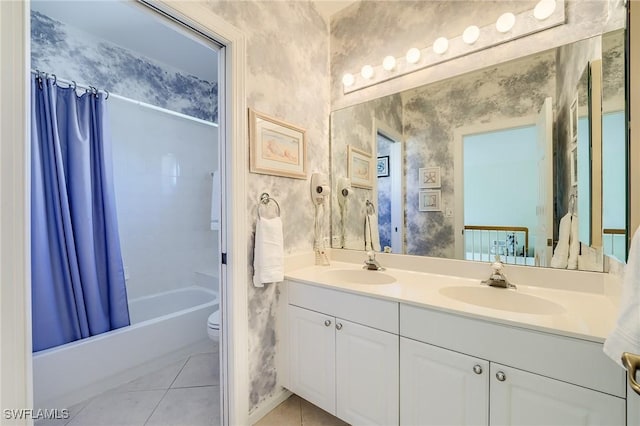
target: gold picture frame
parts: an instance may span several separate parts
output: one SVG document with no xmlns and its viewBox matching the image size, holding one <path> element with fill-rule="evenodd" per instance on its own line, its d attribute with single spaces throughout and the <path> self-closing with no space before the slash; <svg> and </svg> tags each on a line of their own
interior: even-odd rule
<svg viewBox="0 0 640 426">
<path fill-rule="evenodd" d="M 249 108 L 249 117 L 250 127 L 249 131 L 250 141 L 250 172 L 255 173 L 302 179 L 307 179 L 306 142 L 306 130 L 256 111 Z"/>
<path fill-rule="evenodd" d="M 347 169 L 348 177 L 351 181 L 352 186 L 367 189 L 373 189 L 373 175 L 374 167 L 372 155 L 362 150 L 355 148 L 348 144 L 348 165 Z"/>
</svg>

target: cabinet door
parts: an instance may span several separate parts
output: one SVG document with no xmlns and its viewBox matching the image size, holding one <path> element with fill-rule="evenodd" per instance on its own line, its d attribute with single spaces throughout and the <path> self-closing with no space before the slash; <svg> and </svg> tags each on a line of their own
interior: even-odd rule
<svg viewBox="0 0 640 426">
<path fill-rule="evenodd" d="M 335 414 L 335 340 L 334 318 L 329 316 L 295 306 L 289 305 L 290 383 L 291 391 L 326 411 Z"/>
<path fill-rule="evenodd" d="M 640 397 L 628 384 L 627 391 L 627 425 L 640 425 Z M 639 380 L 638 374 L 636 374 L 636 380 Z"/>
<path fill-rule="evenodd" d="M 399 403 L 398 398 L 399 376 L 399 336 L 337 318 L 336 323 L 336 372 L 337 416 L 348 423 L 358 425 L 397 425 L 399 420 Z"/>
<path fill-rule="evenodd" d="M 490 420 L 492 426 L 505 425 L 556 425 L 560 426 L 577 425 L 596 425 L 625 426 L 625 403 L 624 399 L 523 371 L 491 363 Z M 588 374 L 588 366 L 585 366 L 585 374 Z"/>
<path fill-rule="evenodd" d="M 400 338 L 400 366 L 401 371 L 400 382 L 400 424 L 405 425 L 457 425 L 487 425 L 489 404 L 489 362 L 455 352 L 405 338 Z"/>
</svg>

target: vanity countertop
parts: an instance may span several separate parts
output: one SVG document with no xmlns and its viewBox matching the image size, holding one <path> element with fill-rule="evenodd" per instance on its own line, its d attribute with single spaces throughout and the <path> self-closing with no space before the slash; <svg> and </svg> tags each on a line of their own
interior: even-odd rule
<svg viewBox="0 0 640 426">
<path fill-rule="evenodd" d="M 363 270 L 359 264 L 332 262 L 331 266 L 311 266 L 290 271 L 285 274 L 286 279 L 339 290 L 447 312 L 468 317 L 602 343 L 615 325 L 617 307 L 603 294 L 521 285 L 515 282 L 518 290 L 491 288 L 481 284 L 481 278 L 474 279 L 389 268 L 382 272 Z M 360 277 L 365 273 L 378 274 L 372 281 L 384 282 L 388 275 L 396 279 L 395 283 L 363 284 L 337 279 L 345 271 L 352 271 Z M 496 309 L 479 305 L 490 305 L 495 301 L 502 308 Z M 530 313 L 539 311 L 545 313 Z"/>
</svg>

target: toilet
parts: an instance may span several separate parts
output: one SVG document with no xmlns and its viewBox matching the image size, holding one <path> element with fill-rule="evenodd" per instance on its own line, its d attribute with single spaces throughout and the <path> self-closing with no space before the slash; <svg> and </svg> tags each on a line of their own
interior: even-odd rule
<svg viewBox="0 0 640 426">
<path fill-rule="evenodd" d="M 208 334 L 211 340 L 215 342 L 219 342 L 220 330 L 220 313 L 219 309 L 215 310 L 208 318 L 207 324 L 207 328 Z"/>
</svg>

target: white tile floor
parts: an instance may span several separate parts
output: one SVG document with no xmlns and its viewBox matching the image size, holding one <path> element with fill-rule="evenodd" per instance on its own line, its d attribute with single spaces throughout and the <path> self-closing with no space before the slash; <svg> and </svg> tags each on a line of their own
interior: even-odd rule
<svg viewBox="0 0 640 426">
<path fill-rule="evenodd" d="M 183 426 L 208 426 L 219 425 L 220 406 L 219 367 L 217 347 L 212 346 L 210 352 L 195 353 L 154 373 L 147 375 L 69 408 L 70 418 L 66 420 L 37 421 L 36 426 L 156 426 L 160 425 Z"/>
</svg>

